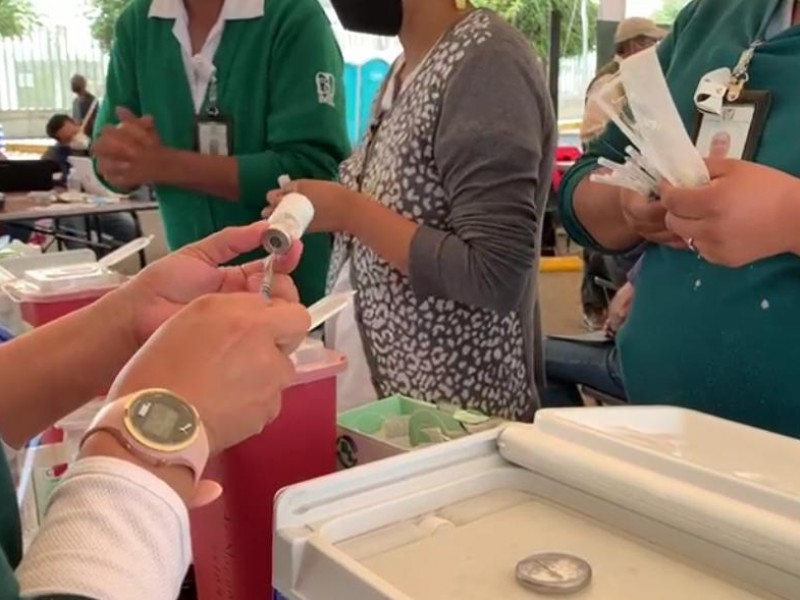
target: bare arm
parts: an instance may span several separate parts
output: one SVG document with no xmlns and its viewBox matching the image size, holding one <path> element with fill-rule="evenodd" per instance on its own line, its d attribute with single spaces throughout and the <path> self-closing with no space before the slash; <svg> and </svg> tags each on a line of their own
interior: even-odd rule
<svg viewBox="0 0 800 600">
<path fill-rule="evenodd" d="M 643 240 L 628 224 L 623 214 L 621 206 L 621 192 L 619 188 L 593 182 L 587 176 L 576 187 L 573 197 L 573 210 L 578 220 L 597 243 L 610 251 L 623 251 L 640 244 Z"/>
<path fill-rule="evenodd" d="M 134 353 L 138 347 L 130 326 L 132 319 L 126 313 L 128 309 L 118 293 L 113 293 L 91 306 L 0 346 L 0 379 L 4 387 L 0 402 L 0 434 L 8 444 L 19 447 L 59 419 L 73 411 L 109 387 L 117 374 Z"/>
<path fill-rule="evenodd" d="M 233 157 L 205 155 L 193 152 L 164 148 L 163 153 L 163 159 L 156 179 L 154 183 L 169 186 L 192 190 L 200 193 L 212 195 L 230 201 L 238 201 L 240 196 L 239 169 L 237 159 Z"/>
</svg>

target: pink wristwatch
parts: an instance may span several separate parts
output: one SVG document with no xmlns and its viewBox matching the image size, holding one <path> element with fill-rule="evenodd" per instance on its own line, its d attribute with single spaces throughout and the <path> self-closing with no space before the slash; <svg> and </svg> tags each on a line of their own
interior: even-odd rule
<svg viewBox="0 0 800 600">
<path fill-rule="evenodd" d="M 153 467 L 180 466 L 188 468 L 193 472 L 197 494 L 192 502 L 192 506 L 202 506 L 210 503 L 220 495 L 221 487 L 215 483 L 202 481 L 202 476 L 209 458 L 209 441 L 199 416 L 194 407 L 178 396 L 166 390 L 153 389 L 143 391 L 109 403 L 100 411 L 81 441 L 81 447 L 88 438 L 99 432 L 104 432 L 112 436 L 129 452 L 136 458 Z"/>
</svg>

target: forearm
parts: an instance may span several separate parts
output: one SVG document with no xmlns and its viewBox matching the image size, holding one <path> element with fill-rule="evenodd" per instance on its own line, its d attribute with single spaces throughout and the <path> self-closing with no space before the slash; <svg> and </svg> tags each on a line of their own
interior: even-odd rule
<svg viewBox="0 0 800 600">
<path fill-rule="evenodd" d="M 171 600 L 176 597 L 191 558 L 188 514 L 183 500 L 150 469 L 141 468 L 130 457 L 116 456 L 116 451 L 107 448 L 77 462 L 55 492 L 41 528 L 17 571 L 17 575 L 23 597 L 76 597 L 109 600 L 132 600 L 136 599 Z M 98 437 L 98 445 L 115 443 Z"/>
<path fill-rule="evenodd" d="M 409 266 L 412 241 L 419 228 L 417 224 L 396 213 L 373 199 L 363 196 L 358 196 L 350 209 L 344 229 L 405 275 L 409 275 Z"/>
<path fill-rule="evenodd" d="M 516 308 L 526 282 L 530 281 L 529 275 L 535 254 L 535 230 L 531 235 L 529 244 L 522 243 L 514 232 L 507 238 L 487 232 L 471 232 L 474 244 L 466 242 L 455 233 L 417 224 L 368 197 L 358 195 L 350 210 L 344 229 L 405 275 L 410 276 L 412 287 L 418 295 L 448 298 L 462 303 L 504 312 Z"/>
<path fill-rule="evenodd" d="M 619 189 L 615 187 L 590 181 L 588 176 L 575 187 L 573 198 L 573 209 L 575 217 L 598 244 L 604 248 L 613 251 L 624 251 L 642 243 L 642 239 L 628 224 L 622 212 Z"/>
<path fill-rule="evenodd" d="M 0 347 L 0 379 L 4 386 L 0 407 L 0 433 L 7 444 L 18 447 L 59 419 L 73 411 L 109 387 L 118 373 L 137 349 L 136 341 L 130 327 L 132 317 L 129 313 L 130 308 L 119 292 L 114 292 L 87 308 L 36 330 Z"/>
<path fill-rule="evenodd" d="M 171 149 L 164 149 L 163 158 L 160 162 L 162 166 L 157 174 L 155 184 L 186 189 L 232 201 L 238 201 L 240 197 L 239 172 L 236 158 L 227 156 L 211 156 L 193 152 Z"/>
</svg>

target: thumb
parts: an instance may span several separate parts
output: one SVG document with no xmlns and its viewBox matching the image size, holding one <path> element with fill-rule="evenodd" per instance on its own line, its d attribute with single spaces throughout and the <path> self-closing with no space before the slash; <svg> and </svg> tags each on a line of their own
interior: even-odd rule
<svg viewBox="0 0 800 600">
<path fill-rule="evenodd" d="M 145 128 L 151 131 L 155 131 L 155 121 L 153 115 L 146 115 L 139 119 L 139 123 Z"/>
<path fill-rule="evenodd" d="M 706 159 L 706 165 L 708 169 L 710 177 L 713 180 L 724 176 L 728 174 L 736 161 L 729 159 Z"/>
<path fill-rule="evenodd" d="M 142 117 L 139 117 L 129 109 L 125 107 L 117 107 L 116 114 L 121 123 L 135 123 L 141 127 L 148 130 L 153 131 L 155 130 L 155 123 L 153 115 L 146 115 Z"/>
<path fill-rule="evenodd" d="M 136 120 L 139 118 L 131 110 L 125 107 L 120 106 L 116 108 L 115 112 L 118 119 L 123 123 L 127 122 L 131 122 Z"/>
</svg>

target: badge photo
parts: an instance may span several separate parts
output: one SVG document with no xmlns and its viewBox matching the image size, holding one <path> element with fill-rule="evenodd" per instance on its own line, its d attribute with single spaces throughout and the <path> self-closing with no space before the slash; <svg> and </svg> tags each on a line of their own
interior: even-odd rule
<svg viewBox="0 0 800 600">
<path fill-rule="evenodd" d="M 217 118 L 206 117 L 198 120 L 196 125 L 197 149 L 201 154 L 216 156 L 230 156 L 232 151 L 231 126 L 225 119 L 217 117 Z"/>
<path fill-rule="evenodd" d="M 735 102 L 727 101 L 723 103 L 719 114 L 697 110 L 694 126 L 693 139 L 698 150 L 703 157 L 709 159 L 730 159 L 753 160 L 755 156 L 771 103 L 770 93 L 765 91 L 743 91 Z"/>
</svg>

